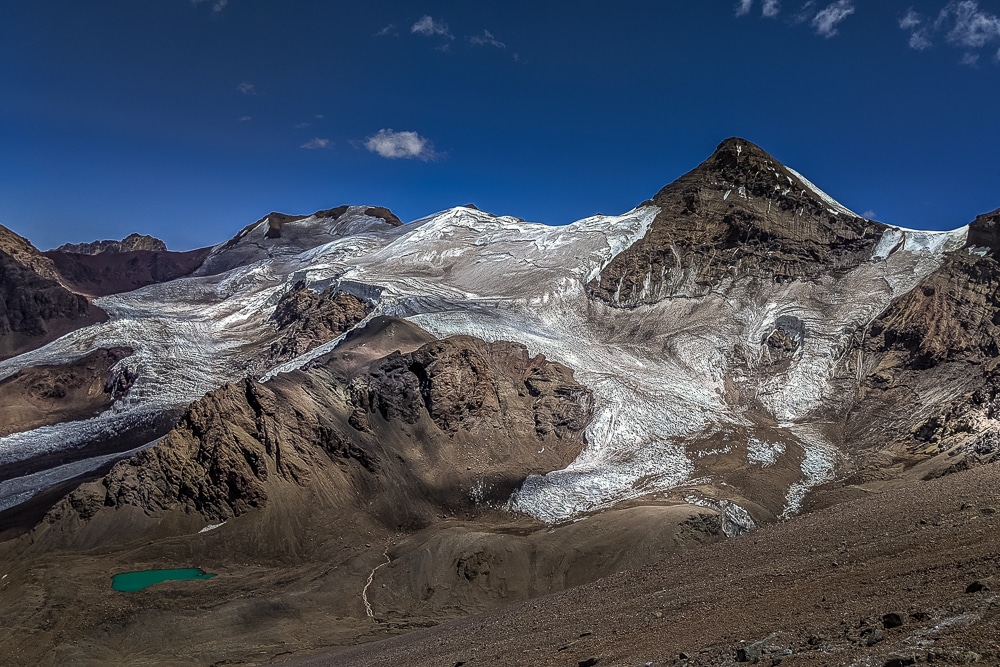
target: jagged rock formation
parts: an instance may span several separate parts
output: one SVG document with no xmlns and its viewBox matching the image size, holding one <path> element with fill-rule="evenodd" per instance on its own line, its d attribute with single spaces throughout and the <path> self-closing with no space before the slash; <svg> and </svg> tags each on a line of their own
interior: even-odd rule
<svg viewBox="0 0 1000 667">
<path fill-rule="evenodd" d="M 592 295 L 614 306 L 629 307 L 656 302 L 669 297 L 703 296 L 711 290 L 720 291 L 736 281 L 751 279 L 777 282 L 812 279 L 822 273 L 841 273 L 869 259 L 886 226 L 860 218 L 833 201 L 824 199 L 813 185 L 750 142 L 735 138 L 724 141 L 706 162 L 657 193 L 649 203 L 661 209 L 645 237 L 615 258 L 587 288 Z"/>
<path fill-rule="evenodd" d="M 271 344 L 268 357 L 272 365 L 284 362 L 310 351 L 319 345 L 332 340 L 356 326 L 371 312 L 371 304 L 353 295 L 343 292 L 336 286 L 327 288 L 320 292 L 309 289 L 303 281 L 299 281 L 279 301 L 271 318 L 277 325 L 281 337 Z"/>
<path fill-rule="evenodd" d="M 0 437 L 42 426 L 91 417 L 110 407 L 114 401 L 124 396 L 128 389 L 128 378 L 111 373 L 113 365 L 133 352 L 127 348 L 112 348 L 97 350 L 71 363 L 58 366 L 38 366 L 25 368 L 0 381 Z"/>
<path fill-rule="evenodd" d="M 0 359 L 14 356 L 43 345 L 74 329 L 107 319 L 103 311 L 91 305 L 86 298 L 69 290 L 60 282 L 58 274 L 51 261 L 41 255 L 27 240 L 0 225 Z"/>
<path fill-rule="evenodd" d="M 86 243 L 75 244 L 71 243 L 64 244 L 54 249 L 54 252 L 71 253 L 75 254 L 94 255 L 102 253 L 121 253 L 139 251 L 163 252 L 167 250 L 167 246 L 163 241 L 148 235 L 141 235 L 137 233 L 132 233 L 120 241 L 110 240 L 102 240 Z"/>
</svg>

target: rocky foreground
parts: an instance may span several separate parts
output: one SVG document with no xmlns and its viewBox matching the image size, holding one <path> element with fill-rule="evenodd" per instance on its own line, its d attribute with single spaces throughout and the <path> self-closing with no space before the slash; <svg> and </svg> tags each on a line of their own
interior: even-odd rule
<svg viewBox="0 0 1000 667">
<path fill-rule="evenodd" d="M 1000 665 L 1000 489 L 996 482 L 1000 466 L 992 465 L 926 482 L 892 488 L 721 543 L 701 546 L 641 569 L 623 572 L 575 589 L 407 635 L 314 658 L 277 662 L 298 667 L 371 667 L 395 664 L 436 666 L 441 665 L 606 666 L 633 665 L 708 667 L 744 664 L 802 666 Z M 370 598 L 380 617 L 392 611 L 377 573 Z"/>
</svg>

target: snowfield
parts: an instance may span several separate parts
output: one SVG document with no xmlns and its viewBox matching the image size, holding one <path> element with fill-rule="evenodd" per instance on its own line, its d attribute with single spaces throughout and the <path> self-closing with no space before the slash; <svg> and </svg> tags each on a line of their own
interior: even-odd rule
<svg viewBox="0 0 1000 667">
<path fill-rule="evenodd" d="M 466 333 L 489 341 L 512 340 L 574 369 L 578 380 L 593 390 L 595 413 L 583 452 L 567 469 L 529 478 L 509 502 L 509 508 L 551 522 L 692 482 L 696 464 L 689 445 L 711 433 L 754 426 L 741 409 L 726 401 L 729 383 L 754 396 L 777 420 L 783 441 L 753 435 L 747 443 L 750 464 L 769 466 L 791 445 L 802 450 L 802 478 L 788 488 L 786 514 L 794 513 L 808 489 L 832 477 L 839 454 L 809 419 L 831 394 L 830 380 L 839 367 L 863 362 L 847 354 L 853 335 L 940 265 L 944 253 L 964 245 L 967 229 L 936 233 L 889 228 L 869 261 L 837 281 L 795 282 L 661 302 L 629 310 L 615 309 L 587 297 L 585 287 L 612 259 L 645 235 L 659 209 L 647 205 L 618 216 L 594 216 L 559 228 L 457 207 L 395 229 L 364 214 L 365 207 L 353 207 L 338 220 L 311 217 L 284 225 L 281 239 L 265 241 L 266 222 L 257 223 L 228 244 L 220 244 L 195 276 L 96 300 L 112 320 L 71 333 L 41 349 L 0 363 L 0 380 L 28 365 L 65 363 L 102 346 L 128 345 L 136 354 L 119 362 L 138 378 L 126 398 L 95 419 L 46 427 L 0 439 L 0 466 L 57 450 L 80 447 L 108 433 L 124 432 L 168 409 L 178 409 L 228 381 L 250 374 L 262 381 L 301 366 L 335 346 L 339 339 L 279 368 L 262 368 L 258 348 L 274 331 L 268 319 L 281 295 L 300 279 L 318 289 L 334 284 L 376 302 L 375 314 L 407 318 L 439 337 Z M 755 373 L 764 353 L 763 342 L 781 316 L 798 318 L 807 333 L 788 370 L 779 374 Z M 0 510 L 23 501 L 42 488 L 81 473 L 82 461 L 0 484 Z M 831 199 L 833 210 L 850 213 Z"/>
</svg>

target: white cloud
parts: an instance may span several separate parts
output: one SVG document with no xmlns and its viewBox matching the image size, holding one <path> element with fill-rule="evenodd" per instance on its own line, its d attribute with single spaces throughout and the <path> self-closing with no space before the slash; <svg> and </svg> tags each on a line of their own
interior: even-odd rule
<svg viewBox="0 0 1000 667">
<path fill-rule="evenodd" d="M 373 35 L 377 37 L 387 36 L 391 36 L 395 37 L 399 35 L 396 24 L 388 24 L 380 30 Z"/>
<path fill-rule="evenodd" d="M 735 10 L 736 16 L 745 16 L 752 10 L 753 0 L 739 0 Z"/>
<path fill-rule="evenodd" d="M 932 47 L 935 36 L 942 35 L 949 44 L 962 49 L 963 54 L 959 62 L 964 65 L 975 66 L 979 62 L 980 54 L 974 51 L 1000 41 L 1000 17 L 980 9 L 978 0 L 950 0 L 938 14 L 937 18 L 931 23 L 911 8 L 906 13 L 899 21 L 900 29 L 910 31 L 909 48 L 922 51 Z"/>
<path fill-rule="evenodd" d="M 314 137 L 300 146 L 302 149 L 313 150 L 326 149 L 332 147 L 332 142 L 328 139 L 324 138 Z"/>
<path fill-rule="evenodd" d="M 1000 17 L 980 10 L 978 4 L 975 0 L 952 0 L 940 13 L 935 26 L 940 27 L 954 21 L 947 35 L 948 41 L 965 48 L 980 48 L 991 42 L 1000 40 Z"/>
<path fill-rule="evenodd" d="M 848 17 L 856 12 L 852 0 L 837 0 L 816 14 L 812 21 L 812 24 L 818 34 L 826 38 L 831 38 L 838 33 L 837 26 Z"/>
<path fill-rule="evenodd" d="M 237 91 L 245 95 L 256 95 L 255 84 L 243 81 L 235 87 Z"/>
<path fill-rule="evenodd" d="M 910 37 L 909 42 L 910 48 L 920 51 L 930 48 L 933 44 L 930 38 L 928 30 L 925 28 L 913 32 Z"/>
<path fill-rule="evenodd" d="M 762 16 L 769 18 L 774 18 L 780 13 L 780 0 L 763 0 L 762 9 Z"/>
<path fill-rule="evenodd" d="M 237 119 L 240 122 L 248 122 L 252 120 L 252 117 L 248 115 L 244 115 L 246 116 L 242 116 Z"/>
<path fill-rule="evenodd" d="M 482 35 L 475 35 L 468 38 L 470 43 L 477 45 L 487 45 L 502 49 L 506 49 L 506 45 L 495 38 L 493 34 L 488 30 L 484 30 Z"/>
<path fill-rule="evenodd" d="M 310 122 L 303 122 L 305 121 L 297 123 L 293 126 L 294 128 L 295 129 L 302 129 L 307 128 L 310 126 Z"/>
<path fill-rule="evenodd" d="M 415 131 L 405 131 L 397 132 L 391 129 L 382 129 L 375 134 L 365 139 L 364 146 L 370 151 L 388 159 L 419 159 L 425 161 L 433 160 L 437 155 L 430 140 L 421 136 Z"/>
<path fill-rule="evenodd" d="M 222 11 L 228 4 L 228 0 L 215 0 L 211 2 L 211 8 L 214 13 L 218 13 Z M 196 6 L 207 2 L 210 0 L 191 0 L 192 4 Z"/>
<path fill-rule="evenodd" d="M 874 210 L 869 209 L 865 211 L 862 215 L 863 218 L 870 220 L 876 219 L 877 215 Z"/>
<path fill-rule="evenodd" d="M 799 24 L 810 21 L 815 15 L 814 8 L 815 4 L 815 0 L 808 0 L 800 9 L 796 14 L 793 20 L 794 23 Z"/>
<path fill-rule="evenodd" d="M 899 25 L 902 30 L 911 30 L 922 24 L 922 17 L 911 7 L 899 22 Z"/>
<path fill-rule="evenodd" d="M 445 37 L 449 39 L 454 39 L 454 37 L 450 32 L 449 27 L 446 23 L 435 21 L 430 15 L 426 15 L 411 26 L 411 33 L 418 34 L 430 37 L 437 35 Z"/>
</svg>

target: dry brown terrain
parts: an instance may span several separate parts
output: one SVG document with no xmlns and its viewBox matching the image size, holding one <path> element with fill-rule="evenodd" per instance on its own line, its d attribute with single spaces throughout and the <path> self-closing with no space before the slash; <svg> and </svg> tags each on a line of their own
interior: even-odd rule
<svg viewBox="0 0 1000 667">
<path fill-rule="evenodd" d="M 871 494 L 853 501 L 777 524 L 726 542 L 699 547 L 649 567 L 621 573 L 575 589 L 407 635 L 322 656 L 285 663 L 299 667 L 409 665 L 449 665 L 671 665 L 714 666 L 738 664 L 740 648 L 765 665 L 799 666 L 943 664 L 1000 665 L 1000 546 L 1000 488 L 997 483 L 1000 466 L 991 465 L 931 481 Z M 372 604 L 382 614 L 389 612 L 376 576 Z"/>
<path fill-rule="evenodd" d="M 97 350 L 69 364 L 58 366 L 38 366 L 25 368 L 0 382 L 0 437 L 14 433 L 61 422 L 78 420 L 93 416 L 110 407 L 116 397 L 127 390 L 126 386 L 116 387 L 109 376 L 112 366 L 132 351 L 126 348 L 112 348 Z"/>
</svg>

